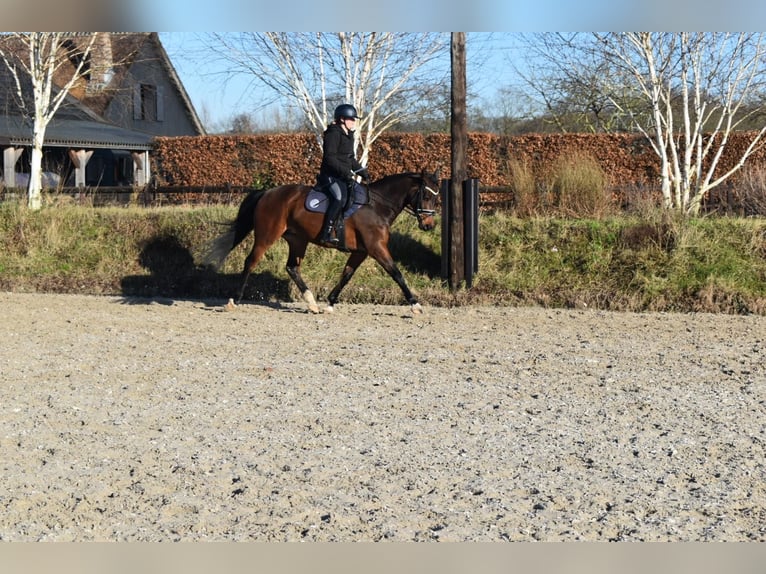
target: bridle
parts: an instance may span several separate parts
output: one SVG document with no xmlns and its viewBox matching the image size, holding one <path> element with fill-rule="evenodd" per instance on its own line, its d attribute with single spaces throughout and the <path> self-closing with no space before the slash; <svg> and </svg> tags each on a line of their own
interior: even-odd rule
<svg viewBox="0 0 766 574">
<path fill-rule="evenodd" d="M 416 217 L 419 224 L 422 222 L 422 216 L 433 216 L 437 213 L 435 210 L 423 208 L 423 197 L 425 192 L 431 193 L 434 196 L 438 196 L 439 192 L 434 190 L 426 184 L 425 178 L 422 178 L 418 190 L 405 209 Z"/>
</svg>

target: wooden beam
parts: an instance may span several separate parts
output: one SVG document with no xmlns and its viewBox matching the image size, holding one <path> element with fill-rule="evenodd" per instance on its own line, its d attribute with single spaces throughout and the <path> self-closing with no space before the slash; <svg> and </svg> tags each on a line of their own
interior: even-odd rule
<svg viewBox="0 0 766 574">
<path fill-rule="evenodd" d="M 453 32 L 451 36 L 451 160 L 452 164 L 450 190 L 451 194 L 450 227 L 451 238 L 450 247 L 450 272 L 449 283 L 451 291 L 458 289 L 465 279 L 464 252 L 463 195 L 463 184 L 467 176 L 467 145 L 466 86 L 465 32 Z"/>
<path fill-rule="evenodd" d="M 15 165 L 23 152 L 23 148 L 6 147 L 3 152 L 3 174 L 5 187 L 12 188 L 16 187 L 16 178 Z"/>
<path fill-rule="evenodd" d="M 68 151 L 70 159 L 75 167 L 75 185 L 78 187 L 84 187 L 86 184 L 86 166 L 94 151 L 79 150 L 69 149 Z"/>
</svg>

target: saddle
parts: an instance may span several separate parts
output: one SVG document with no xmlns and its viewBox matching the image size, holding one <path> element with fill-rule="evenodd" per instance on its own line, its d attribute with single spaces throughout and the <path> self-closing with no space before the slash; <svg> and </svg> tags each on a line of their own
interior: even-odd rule
<svg viewBox="0 0 766 574">
<path fill-rule="evenodd" d="M 324 190 L 324 186 L 315 186 L 308 192 L 305 202 L 305 208 L 309 211 L 319 213 L 326 213 L 329 201 L 327 194 Z M 348 218 L 356 212 L 360 207 L 369 203 L 369 197 L 367 188 L 355 182 L 354 189 L 354 196 L 353 201 L 346 201 L 346 207 L 342 214 L 344 219 Z"/>
</svg>

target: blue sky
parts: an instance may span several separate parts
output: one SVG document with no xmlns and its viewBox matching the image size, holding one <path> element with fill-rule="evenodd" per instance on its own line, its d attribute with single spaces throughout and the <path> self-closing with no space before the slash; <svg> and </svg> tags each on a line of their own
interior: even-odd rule
<svg viewBox="0 0 766 574">
<path fill-rule="evenodd" d="M 251 77 L 239 77 L 224 84 L 211 75 L 216 70 L 203 64 L 192 55 L 208 40 L 200 37 L 202 33 L 186 32 L 161 32 L 160 37 L 198 113 L 209 129 L 220 126 L 239 113 L 255 114 L 256 120 L 261 112 L 265 122 L 270 118 L 268 111 L 258 112 L 261 101 L 267 99 L 269 95 L 258 96 L 258 82 Z M 495 32 L 491 33 L 469 33 L 467 43 L 467 79 L 471 90 L 480 94 L 482 100 L 491 101 L 496 98 L 498 90 L 515 81 L 509 64 L 512 54 L 513 34 Z M 445 70 L 449 65 L 449 53 L 448 48 L 445 52 Z M 482 60 L 481 66 L 472 64 L 474 58 Z"/>
<path fill-rule="evenodd" d="M 183 61 L 177 56 L 185 34 L 208 31 L 329 31 L 341 28 L 348 30 L 427 31 L 454 31 L 506 33 L 541 31 L 644 30 L 747 31 L 762 28 L 766 18 L 766 3 L 761 0 L 729 0 L 711 5 L 697 0 L 472 0 L 466 2 L 447 2 L 443 0 L 389 0 L 366 2 L 331 0 L 144 0 L 58 0 L 52 4 L 46 0 L 6 0 L 7 9 L 1 22 L 7 31 L 36 29 L 122 31 L 159 31 L 198 112 L 205 110 L 214 118 L 231 116 L 230 111 L 250 111 L 242 99 L 243 87 L 232 83 L 224 89 L 200 73 L 198 64 Z M 468 48 L 468 81 L 490 97 L 495 86 L 505 83 L 503 59 L 499 57 L 479 75 L 471 79 L 470 42 Z M 15 4 L 24 4 L 24 10 L 13 10 Z M 494 55 L 503 53 L 499 47 Z"/>
<path fill-rule="evenodd" d="M 379 2 L 356 2 L 336 0 L 309 1 L 301 0 L 178 0 L 135 0 L 129 4 L 109 0 L 131 12 L 128 21 L 143 28 L 164 31 L 213 30 L 305 31 L 336 30 L 341 26 L 350 30 L 435 31 L 521 31 L 646 30 L 745 31 L 763 27 L 766 15 L 766 4 L 759 0 L 733 0 L 711 5 L 695 0 L 533 0 L 472 0 L 468 2 L 446 2 L 442 0 L 387 0 Z"/>
<path fill-rule="evenodd" d="M 336 30 L 340 27 L 350 30 L 430 31 L 608 31 L 631 30 L 757 31 L 766 19 L 766 4 L 760 0 L 729 0 L 717 3 L 707 3 L 696 0 L 474 0 L 467 2 L 447 2 L 443 0 L 387 0 L 375 2 L 356 2 L 337 0 L 179 0 L 57 0 L 4 0 L 3 26 L 7 31 L 50 29 L 76 31 L 162 31 L 175 32 L 209 30 L 224 31 L 287 31 Z"/>
<path fill-rule="evenodd" d="M 642 0 L 638 1 L 592 0 L 472 0 L 468 2 L 447 3 L 443 0 L 387 0 L 380 2 L 355 2 L 335 0 L 282 0 L 278 3 L 271 0 L 166 0 L 134 0 L 129 9 L 136 20 L 132 23 L 135 29 L 161 31 L 163 42 L 172 58 L 198 112 L 214 121 L 222 121 L 239 112 L 252 113 L 254 107 L 244 81 L 236 81 L 224 86 L 210 80 L 198 63 L 186 61 L 178 56 L 192 40 L 195 31 L 301 31 L 336 30 L 340 27 L 349 30 L 438 31 L 462 30 L 470 33 L 467 49 L 469 87 L 479 91 L 486 100 L 493 100 L 498 88 L 513 82 L 508 65 L 508 46 L 513 32 L 554 31 L 684 30 L 741 31 L 762 28 L 766 18 L 766 3 L 761 0 L 731 0 L 705 9 L 699 0 Z M 490 54 L 493 58 L 477 72 L 471 65 L 471 32 L 492 33 L 495 40 Z"/>
</svg>

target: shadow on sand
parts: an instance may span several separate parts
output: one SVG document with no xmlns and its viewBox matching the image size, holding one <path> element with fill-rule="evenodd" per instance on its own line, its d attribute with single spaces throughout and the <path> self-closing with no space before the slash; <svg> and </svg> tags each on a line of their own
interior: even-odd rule
<svg viewBox="0 0 766 574">
<path fill-rule="evenodd" d="M 409 235 L 392 232 L 389 243 L 389 250 L 398 267 L 404 272 L 427 274 L 430 280 L 440 277 L 441 271 L 441 258 L 438 254 Z"/>
<path fill-rule="evenodd" d="M 125 304 L 140 304 L 148 302 L 172 304 L 174 299 L 188 299 L 201 301 L 208 305 L 218 305 L 222 301 L 238 297 L 242 279 L 240 274 L 225 274 L 197 265 L 191 252 L 174 236 L 163 235 L 150 239 L 139 254 L 139 264 L 148 271 L 148 275 L 125 276 L 121 281 L 121 290 Z M 431 278 L 438 277 L 441 270 L 441 258 L 431 250 L 408 235 L 393 233 L 389 245 L 391 253 L 398 266 L 406 273 L 425 273 Z M 290 279 L 276 277 L 270 272 L 260 272 L 256 271 L 249 277 L 242 303 L 266 304 L 270 301 L 290 300 Z"/>
<path fill-rule="evenodd" d="M 240 274 L 223 274 L 196 264 L 192 253 L 173 236 L 158 236 L 146 243 L 139 256 L 139 263 L 150 273 L 146 275 L 126 276 L 121 281 L 121 290 L 125 304 L 141 304 L 148 301 L 171 304 L 174 299 L 189 299 L 202 301 L 207 305 L 216 305 L 221 302 L 238 296 L 242 279 Z M 255 273 L 250 276 L 242 303 L 260 303 L 267 304 L 268 299 L 289 300 L 289 279 L 276 277 L 270 272 Z"/>
</svg>

